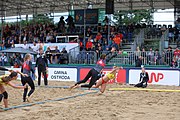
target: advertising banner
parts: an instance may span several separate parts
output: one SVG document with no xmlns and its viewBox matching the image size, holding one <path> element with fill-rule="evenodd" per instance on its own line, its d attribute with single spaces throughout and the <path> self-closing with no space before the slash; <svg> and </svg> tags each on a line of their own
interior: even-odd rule
<svg viewBox="0 0 180 120">
<path fill-rule="evenodd" d="M 172 85 L 179 86 L 179 71 L 177 70 L 146 70 L 147 73 L 148 71 L 149 79 L 148 83 L 150 84 L 165 85 Z M 129 70 L 129 84 L 137 84 L 139 82 L 141 70 Z"/>
<path fill-rule="evenodd" d="M 75 68 L 48 68 L 47 75 L 47 79 L 50 81 L 75 81 L 76 83 L 77 79 L 77 69 Z M 38 73 L 36 69 L 36 74 L 38 77 Z M 42 74 L 41 78 L 43 79 L 44 77 Z"/>
<path fill-rule="evenodd" d="M 86 14 L 85 12 L 86 17 L 85 22 L 86 20 L 86 24 L 97 24 L 98 22 L 98 9 L 86 9 Z M 75 15 L 74 13 L 75 17 L 74 16 L 75 19 L 75 24 L 79 24 L 83 25 L 84 23 L 84 10 L 83 9 L 81 10 L 75 10 Z"/>
<path fill-rule="evenodd" d="M 110 80 L 108 83 L 110 84 L 115 83 L 126 83 L 126 70 L 122 69 L 123 70 L 119 70 L 116 76 L 115 82 L 114 80 Z M 90 68 L 81 68 L 80 71 L 80 80 L 83 80 L 90 70 Z M 104 73 L 105 75 L 111 71 L 113 69 L 104 69 L 103 71 L 103 75 Z"/>
<path fill-rule="evenodd" d="M 55 50 L 55 46 L 56 48 L 56 45 L 61 52 L 64 47 L 67 51 L 68 53 L 69 51 L 69 50 L 78 46 L 78 43 L 46 43 L 42 44 L 38 44 L 36 45 L 41 46 L 44 50 L 45 52 L 49 46 L 51 50 Z M 21 47 L 24 45 L 22 44 L 15 44 L 15 47 Z M 30 47 L 34 45 L 32 44 L 28 44 L 29 48 L 32 48 Z"/>
<path fill-rule="evenodd" d="M 47 79 L 50 81 L 75 81 L 76 83 L 77 79 L 77 69 L 75 68 L 48 68 L 47 75 Z M 21 71 L 21 68 L 7 68 L 15 71 L 17 71 L 15 70 Z M 35 73 L 38 78 L 38 72 L 36 68 Z M 5 74 L 10 74 L 10 72 L 6 71 L 5 70 Z M 41 80 L 43 80 L 44 76 L 42 74 L 41 76 Z M 20 75 L 18 75 L 18 79 L 21 79 Z M 38 79 L 37 77 L 36 80 Z"/>
</svg>

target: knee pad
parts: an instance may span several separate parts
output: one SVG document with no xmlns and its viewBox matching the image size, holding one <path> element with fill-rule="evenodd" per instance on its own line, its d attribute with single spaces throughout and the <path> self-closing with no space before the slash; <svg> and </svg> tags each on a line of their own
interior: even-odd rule
<svg viewBox="0 0 180 120">
<path fill-rule="evenodd" d="M 0 94 L 0 103 L 2 100 L 3 96 L 4 95 Z"/>
<path fill-rule="evenodd" d="M 4 97 L 4 99 L 8 99 L 8 93 L 6 91 L 2 93 Z"/>
</svg>

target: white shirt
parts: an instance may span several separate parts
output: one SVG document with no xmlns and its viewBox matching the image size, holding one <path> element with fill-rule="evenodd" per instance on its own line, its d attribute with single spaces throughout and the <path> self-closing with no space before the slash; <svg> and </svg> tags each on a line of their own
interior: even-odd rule
<svg viewBox="0 0 180 120">
<path fill-rule="evenodd" d="M 7 57 L 5 56 L 1 56 L 0 59 L 2 61 L 7 62 Z"/>
<path fill-rule="evenodd" d="M 22 48 L 27 49 L 29 49 L 29 45 L 28 44 L 24 44 L 23 43 Z"/>
<path fill-rule="evenodd" d="M 38 52 L 39 48 L 39 46 L 38 45 L 35 45 L 31 46 L 31 47 L 34 52 Z"/>
</svg>

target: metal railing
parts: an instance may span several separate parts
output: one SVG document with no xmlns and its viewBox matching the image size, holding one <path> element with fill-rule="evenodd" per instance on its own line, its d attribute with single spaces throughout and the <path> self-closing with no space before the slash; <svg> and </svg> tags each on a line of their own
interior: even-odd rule
<svg viewBox="0 0 180 120">
<path fill-rule="evenodd" d="M 97 52 L 91 51 L 79 51 L 81 52 L 75 51 L 70 51 L 69 54 L 69 64 L 95 64 L 97 60 L 97 56 L 98 57 L 96 53 Z"/>
<path fill-rule="evenodd" d="M 125 52 L 120 52 L 114 53 L 112 53 L 117 55 L 113 55 L 113 58 L 106 64 L 119 64 L 132 65 L 136 65 L 137 60 L 140 59 L 141 59 L 142 63 L 142 65 L 171 65 L 174 58 L 173 51 L 167 51 L 161 54 L 157 51 L 144 51 L 146 52 L 138 51 L 129 51 L 127 52 L 123 51 Z M 93 51 L 82 51 L 78 52 L 74 51 L 69 54 L 69 63 L 72 64 L 96 64 L 96 62 L 100 55 Z M 179 65 L 180 57 L 177 57 L 176 60 L 178 63 Z M 176 66 L 177 67 L 180 65 Z"/>
<path fill-rule="evenodd" d="M 173 52 L 167 51 L 161 54 L 159 53 L 161 52 L 149 51 L 144 51 L 146 52 L 138 51 L 129 51 L 127 52 L 122 52 L 121 54 L 117 53 L 117 56 L 112 59 L 109 63 L 110 64 L 122 64 L 135 65 L 138 59 L 140 58 L 142 61 L 142 65 L 171 65 L 172 62 L 174 57 L 173 54 Z M 179 58 L 176 58 L 176 59 L 178 63 Z"/>
<path fill-rule="evenodd" d="M 168 36 L 169 30 L 167 29 L 163 34 L 161 37 L 159 46 L 159 50 L 161 51 L 165 50 L 163 49 L 168 47 Z"/>
<path fill-rule="evenodd" d="M 141 46 L 144 42 L 144 29 L 141 29 L 138 35 L 136 35 L 134 41 L 133 48 L 131 48 L 132 51 L 136 50 L 137 46 Z"/>
</svg>

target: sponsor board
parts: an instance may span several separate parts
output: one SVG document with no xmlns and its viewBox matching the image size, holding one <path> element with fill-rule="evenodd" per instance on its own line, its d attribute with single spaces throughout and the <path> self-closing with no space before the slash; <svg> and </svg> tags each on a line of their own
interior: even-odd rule
<svg viewBox="0 0 180 120">
<path fill-rule="evenodd" d="M 47 74 L 47 79 L 53 81 L 75 81 L 76 83 L 77 79 L 77 69 L 75 68 L 48 68 L 47 72 L 46 76 Z M 41 78 L 43 81 L 44 76 L 42 74 Z M 36 76 L 38 76 L 38 72 L 36 69 Z"/>
<path fill-rule="evenodd" d="M 46 75 L 47 75 L 47 79 L 49 80 L 56 81 L 75 81 L 76 83 L 77 79 L 77 69 L 75 68 L 48 68 L 48 71 Z M 15 70 L 21 71 L 21 68 L 7 68 L 15 71 L 17 71 Z M 35 73 L 38 78 L 38 72 L 36 68 Z M 6 71 L 5 70 L 5 74 L 10 74 L 10 72 Z M 41 80 L 43 80 L 44 76 L 42 74 L 41 76 Z M 21 79 L 21 77 L 22 76 L 18 75 L 18 79 Z M 36 80 L 38 79 L 37 77 Z"/>
<path fill-rule="evenodd" d="M 126 83 L 126 70 L 124 69 L 120 70 L 119 70 L 116 76 L 115 80 L 113 80 L 113 79 L 108 82 L 109 84 L 116 83 Z M 80 80 L 83 80 L 91 69 L 89 68 L 81 68 L 80 71 Z M 103 75 L 104 73 L 105 75 L 109 73 L 112 69 L 104 69 L 103 71 Z"/>
<path fill-rule="evenodd" d="M 150 84 L 165 85 L 172 85 L 179 86 L 179 75 L 180 75 L 178 70 L 146 70 L 147 73 L 148 71 L 149 79 L 148 83 Z M 141 70 L 129 70 L 129 84 L 137 84 L 139 82 Z"/>
<path fill-rule="evenodd" d="M 78 43 L 45 43 L 43 44 L 44 43 L 38 44 L 37 45 L 37 46 L 41 46 L 44 50 L 45 52 L 46 50 L 49 46 L 51 50 L 55 50 L 56 45 L 58 47 L 58 51 L 59 49 L 61 52 L 64 47 L 67 51 L 68 53 L 69 51 L 69 50 L 78 46 Z M 15 47 L 21 47 L 24 45 L 22 44 L 15 44 Z M 33 44 L 28 44 L 29 47 L 33 46 Z"/>
</svg>

